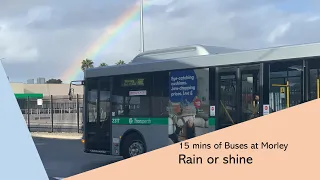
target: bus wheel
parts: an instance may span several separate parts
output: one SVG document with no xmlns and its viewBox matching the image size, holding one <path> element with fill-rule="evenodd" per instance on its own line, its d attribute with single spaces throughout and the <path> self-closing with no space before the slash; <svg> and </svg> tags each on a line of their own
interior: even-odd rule
<svg viewBox="0 0 320 180">
<path fill-rule="evenodd" d="M 142 154 L 145 152 L 145 145 L 141 137 L 141 136 L 136 133 L 132 133 L 134 134 L 131 134 L 125 138 L 123 143 L 122 150 L 122 155 L 124 159 L 125 159 Z"/>
</svg>

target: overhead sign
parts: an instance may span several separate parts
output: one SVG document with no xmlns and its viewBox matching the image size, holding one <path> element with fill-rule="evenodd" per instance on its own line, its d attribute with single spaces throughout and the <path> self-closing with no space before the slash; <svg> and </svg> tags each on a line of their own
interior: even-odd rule
<svg viewBox="0 0 320 180">
<path fill-rule="evenodd" d="M 210 106 L 210 116 L 215 116 L 215 106 Z"/>
<path fill-rule="evenodd" d="M 147 91 L 145 90 L 141 90 L 139 91 L 129 91 L 129 96 L 143 96 L 147 95 Z"/>
<path fill-rule="evenodd" d="M 270 111 L 270 108 L 268 103 L 267 105 L 263 105 L 263 115 L 268 115 Z"/>
</svg>

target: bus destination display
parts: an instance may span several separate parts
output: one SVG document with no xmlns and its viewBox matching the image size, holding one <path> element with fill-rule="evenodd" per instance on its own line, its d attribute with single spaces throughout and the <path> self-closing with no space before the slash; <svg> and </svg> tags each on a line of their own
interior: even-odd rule
<svg viewBox="0 0 320 180">
<path fill-rule="evenodd" d="M 136 78 L 134 79 L 124 79 L 122 82 L 122 86 L 125 87 L 140 86 L 144 86 L 144 79 L 142 78 Z"/>
</svg>

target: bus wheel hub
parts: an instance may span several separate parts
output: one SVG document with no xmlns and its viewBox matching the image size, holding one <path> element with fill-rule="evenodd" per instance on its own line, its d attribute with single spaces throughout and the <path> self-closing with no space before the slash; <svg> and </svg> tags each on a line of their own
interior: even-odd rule
<svg viewBox="0 0 320 180">
<path fill-rule="evenodd" d="M 143 146 L 142 144 L 138 142 L 135 142 L 131 144 L 129 148 L 129 153 L 131 157 L 134 156 L 138 155 L 143 153 Z"/>
</svg>

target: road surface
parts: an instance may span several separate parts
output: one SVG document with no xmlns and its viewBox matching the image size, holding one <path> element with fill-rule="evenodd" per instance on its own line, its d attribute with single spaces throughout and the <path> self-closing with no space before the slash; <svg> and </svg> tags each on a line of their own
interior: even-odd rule
<svg viewBox="0 0 320 180">
<path fill-rule="evenodd" d="M 79 140 L 53 139 L 33 137 L 34 141 L 39 153 L 47 173 L 50 179 L 54 180 L 54 177 L 60 177 L 64 178 L 103 166 L 110 164 L 117 161 L 121 160 L 121 158 L 117 157 L 101 155 L 89 154 L 83 153 L 83 146 Z"/>
</svg>

